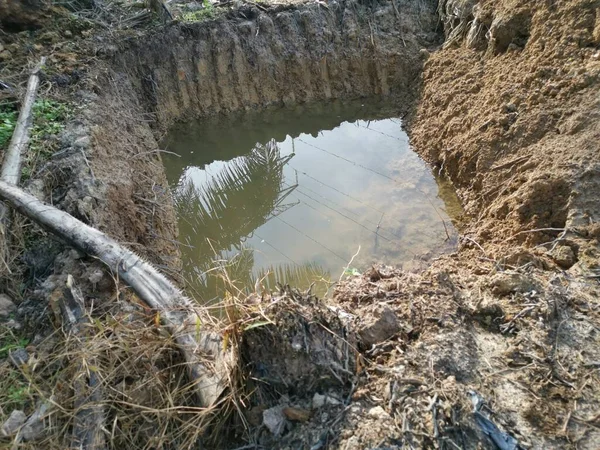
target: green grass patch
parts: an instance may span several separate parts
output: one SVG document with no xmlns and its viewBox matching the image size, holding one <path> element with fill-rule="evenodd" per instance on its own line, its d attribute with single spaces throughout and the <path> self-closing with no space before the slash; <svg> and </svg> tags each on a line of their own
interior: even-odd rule
<svg viewBox="0 0 600 450">
<path fill-rule="evenodd" d="M 0 407 L 9 414 L 14 409 L 27 409 L 27 405 L 31 403 L 32 395 L 29 384 L 17 370 L 11 367 L 8 367 L 2 371 L 2 380 L 0 380 Z"/>
<path fill-rule="evenodd" d="M 45 162 L 49 159 L 56 149 L 57 143 L 53 138 L 60 134 L 65 128 L 67 120 L 72 116 L 73 110 L 72 106 L 66 103 L 53 100 L 41 99 L 36 101 L 33 107 L 33 125 L 30 131 L 30 137 L 29 148 L 25 162 L 22 171 L 22 179 L 25 180 L 31 176 L 38 165 Z"/>
<path fill-rule="evenodd" d="M 0 358 L 6 358 L 11 350 L 14 350 L 19 348 L 23 348 L 28 345 L 29 341 L 27 339 L 21 338 L 20 339 L 14 338 L 10 339 L 5 337 L 4 339 L 0 340 Z"/>
<path fill-rule="evenodd" d="M 204 0 L 202 9 L 195 11 L 191 11 L 184 13 L 181 17 L 182 20 L 188 22 L 195 22 L 202 21 L 214 18 L 217 13 L 216 9 L 213 4 L 208 1 L 209 0 Z"/>
<path fill-rule="evenodd" d="M 34 104 L 33 111 L 34 118 L 32 128 L 30 134 L 30 151 L 45 153 L 50 150 L 43 145 L 44 141 L 62 132 L 68 119 L 71 115 L 72 109 L 68 104 L 51 100 L 39 100 Z"/>
<path fill-rule="evenodd" d="M 67 120 L 72 116 L 73 108 L 69 104 L 53 100 L 41 99 L 34 103 L 33 110 L 33 124 L 30 130 L 30 139 L 28 151 L 23 165 L 22 174 L 24 180 L 29 178 L 38 164 L 46 161 L 56 149 L 56 143 L 52 138 L 58 135 L 65 127 Z M 6 150 L 12 136 L 18 117 L 18 112 L 13 103 L 0 103 L 0 150 Z"/>
<path fill-rule="evenodd" d="M 18 115 L 17 111 L 15 109 L 13 104 L 9 103 L 0 103 L 0 150 L 4 150 L 7 148 L 15 127 Z"/>
<path fill-rule="evenodd" d="M 24 408 L 31 398 L 30 386 L 28 382 L 21 372 L 10 364 L 3 364 L 0 369 L 0 409 L 7 414 L 14 409 L 20 409 Z M 7 358 L 10 351 L 25 347 L 29 344 L 28 340 L 22 337 L 16 336 L 9 330 L 0 326 L 0 361 Z"/>
</svg>

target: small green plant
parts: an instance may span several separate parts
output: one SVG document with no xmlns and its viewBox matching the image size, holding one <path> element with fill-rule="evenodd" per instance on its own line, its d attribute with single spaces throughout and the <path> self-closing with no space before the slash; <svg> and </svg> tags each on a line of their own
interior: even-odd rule
<svg viewBox="0 0 600 450">
<path fill-rule="evenodd" d="M 30 390 L 29 385 L 19 369 L 17 369 L 10 364 L 6 364 L 0 367 L 0 411 L 9 411 L 15 408 L 22 408 L 30 397 Z M 0 361 L 7 358 L 10 351 L 25 347 L 29 344 L 29 340 L 19 336 L 15 336 L 12 331 L 0 326 Z"/>
<path fill-rule="evenodd" d="M 53 100 L 41 99 L 34 104 L 33 111 L 33 125 L 30 132 L 30 138 L 29 149 L 25 163 L 22 170 L 22 180 L 28 179 L 34 171 L 35 167 L 38 163 L 46 161 L 53 153 L 56 147 L 56 143 L 51 139 L 63 131 L 66 123 L 72 113 L 72 108 L 69 104 Z"/>
<path fill-rule="evenodd" d="M 13 133 L 16 124 L 17 118 L 17 112 L 11 104 L 5 103 L 0 103 L 0 149 L 5 149 L 8 145 Z"/>
<path fill-rule="evenodd" d="M 182 15 L 182 20 L 188 22 L 194 22 L 206 20 L 216 17 L 216 10 L 213 4 L 208 0 L 204 0 L 202 9 L 195 11 L 191 11 L 187 12 Z"/>
<path fill-rule="evenodd" d="M 18 339 L 14 338 L 10 338 L 5 335 L 0 341 L 0 358 L 6 358 L 11 350 L 22 348 L 28 345 L 29 341 L 23 338 Z"/>
<path fill-rule="evenodd" d="M 59 134 L 64 129 L 66 120 L 71 116 L 71 109 L 68 104 L 50 100 L 38 100 L 33 106 L 34 122 L 31 131 L 31 137 L 30 150 L 37 151 L 44 151 L 40 147 L 41 142 L 52 136 Z"/>
<path fill-rule="evenodd" d="M 31 393 L 29 384 L 22 376 L 19 371 L 11 366 L 7 366 L 2 370 L 0 382 L 0 407 L 2 411 L 7 411 L 9 412 L 14 409 L 25 409 L 31 398 Z"/>
<path fill-rule="evenodd" d="M 29 390 L 27 385 L 17 380 L 17 384 L 8 386 L 7 393 L 7 399 L 11 402 L 17 404 L 21 404 L 25 402 L 28 398 L 29 394 Z"/>
</svg>

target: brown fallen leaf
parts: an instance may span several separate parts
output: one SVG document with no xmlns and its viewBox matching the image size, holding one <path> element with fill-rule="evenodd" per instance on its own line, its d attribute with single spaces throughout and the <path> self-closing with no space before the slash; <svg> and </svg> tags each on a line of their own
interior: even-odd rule
<svg viewBox="0 0 600 450">
<path fill-rule="evenodd" d="M 287 407 L 282 410 L 287 419 L 291 421 L 301 422 L 305 422 L 309 419 L 311 414 L 310 411 L 304 409 L 292 407 Z"/>
</svg>

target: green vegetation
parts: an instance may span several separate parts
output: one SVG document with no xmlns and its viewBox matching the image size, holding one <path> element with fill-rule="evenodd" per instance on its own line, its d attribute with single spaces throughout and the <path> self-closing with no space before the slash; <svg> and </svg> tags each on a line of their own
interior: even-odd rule
<svg viewBox="0 0 600 450">
<path fill-rule="evenodd" d="M 56 143 L 51 139 L 63 131 L 66 123 L 72 113 L 72 108 L 69 104 L 52 100 L 40 99 L 34 104 L 33 111 L 33 125 L 30 132 L 30 138 L 29 149 L 22 172 L 23 179 L 28 179 L 31 175 L 38 164 L 47 161 L 56 149 Z"/>
<path fill-rule="evenodd" d="M 18 339 L 14 338 L 13 339 L 9 339 L 5 337 L 4 339 L 0 340 L 0 358 L 6 358 L 11 350 L 25 347 L 30 342 L 26 339 L 22 338 Z"/>
<path fill-rule="evenodd" d="M 7 368 L 4 372 L 0 385 L 1 390 L 0 397 L 0 403 L 3 409 L 9 412 L 13 409 L 25 409 L 25 406 L 31 398 L 30 388 L 28 384 L 17 370 L 12 368 Z"/>
<path fill-rule="evenodd" d="M 208 0 L 204 0 L 202 9 L 195 11 L 191 11 L 187 12 L 182 15 L 182 20 L 188 22 L 194 22 L 206 20 L 214 18 L 216 15 L 216 10 L 212 3 Z"/>
<path fill-rule="evenodd" d="M 8 103 L 0 103 L 0 149 L 5 149 L 8 145 L 15 127 L 17 119 L 17 113 L 12 104 Z"/>
<path fill-rule="evenodd" d="M 0 370 L 0 406 L 2 410 L 9 413 L 12 409 L 19 408 L 23 408 L 30 398 L 30 388 L 29 384 L 18 369 L 9 364 L 5 364 Z M 7 358 L 10 351 L 16 349 L 25 347 L 30 342 L 26 339 L 15 336 L 11 332 L 3 328 L 0 331 L 0 360 Z"/>
<path fill-rule="evenodd" d="M 53 100 L 41 99 L 34 104 L 33 111 L 33 125 L 30 131 L 30 138 L 29 149 L 24 163 L 22 175 L 24 179 L 29 178 L 35 167 L 40 162 L 44 162 L 51 156 L 55 149 L 55 145 L 51 139 L 56 136 L 64 129 L 66 122 L 72 114 L 72 108 L 69 104 Z M 5 150 L 8 146 L 14 130 L 18 116 L 18 112 L 12 103 L 0 103 L 0 150 Z"/>
<path fill-rule="evenodd" d="M 44 141 L 53 136 L 57 135 L 64 129 L 66 121 L 70 117 L 72 109 L 68 104 L 50 100 L 40 100 L 35 103 L 33 108 L 34 118 L 34 123 L 31 130 L 30 151 L 38 153 L 52 153 L 51 149 L 42 145 Z"/>
</svg>

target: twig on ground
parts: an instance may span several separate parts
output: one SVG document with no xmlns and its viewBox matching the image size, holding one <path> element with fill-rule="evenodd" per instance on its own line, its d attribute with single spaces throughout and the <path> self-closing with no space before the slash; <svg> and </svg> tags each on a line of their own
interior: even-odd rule
<svg viewBox="0 0 600 450">
<path fill-rule="evenodd" d="M 73 385 L 75 397 L 74 402 L 75 415 L 73 429 L 73 447 L 82 450 L 100 450 L 106 447 L 104 432 L 104 409 L 101 403 L 103 398 L 99 379 L 95 369 L 91 368 L 97 365 L 95 357 L 87 360 L 83 359 L 79 364 L 79 374 L 75 376 Z M 60 305 L 67 332 L 83 344 L 87 340 L 84 327 L 90 323 L 86 315 L 84 301 L 80 293 L 75 286 L 73 277 L 68 274 L 67 283 L 60 301 Z M 84 376 L 87 371 L 88 376 Z"/>
</svg>

